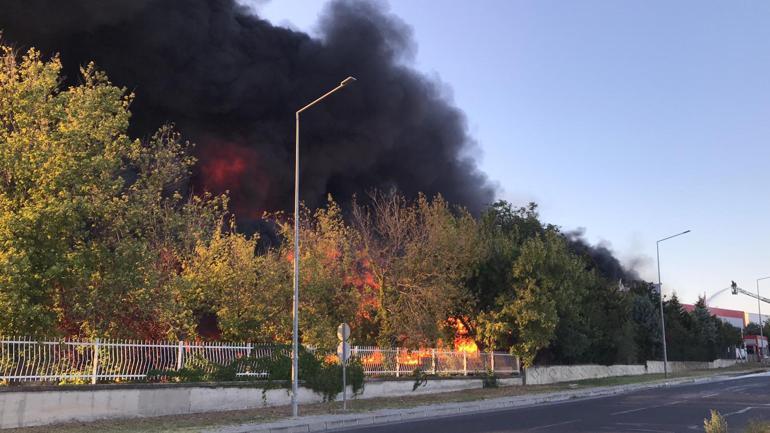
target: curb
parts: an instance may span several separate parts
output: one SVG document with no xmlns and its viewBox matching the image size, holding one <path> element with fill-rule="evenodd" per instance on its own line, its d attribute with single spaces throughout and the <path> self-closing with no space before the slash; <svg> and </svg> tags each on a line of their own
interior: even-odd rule
<svg viewBox="0 0 770 433">
<path fill-rule="evenodd" d="M 450 403 L 422 406 L 406 409 L 387 409 L 356 414 L 334 415 L 318 415 L 269 423 L 216 428 L 204 431 L 208 433 L 296 433 L 338 431 L 355 427 L 373 426 L 453 416 L 520 408 L 550 403 L 558 403 L 578 399 L 587 399 L 604 397 L 636 391 L 674 386 L 698 384 L 733 380 L 766 375 L 770 373 L 750 373 L 736 376 L 721 375 L 698 378 L 686 378 L 664 382 L 592 388 L 576 391 L 563 391 L 526 396 L 506 397 L 457 403 Z"/>
</svg>

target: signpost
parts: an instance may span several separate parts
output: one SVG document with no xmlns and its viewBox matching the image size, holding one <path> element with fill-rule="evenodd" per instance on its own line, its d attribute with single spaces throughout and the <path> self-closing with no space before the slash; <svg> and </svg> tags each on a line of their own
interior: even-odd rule
<svg viewBox="0 0 770 433">
<path fill-rule="evenodd" d="M 337 336 L 340 342 L 337 348 L 337 352 L 342 368 L 343 396 L 343 410 L 347 410 L 346 386 L 347 388 L 346 379 L 346 365 L 350 355 L 348 340 L 350 336 L 350 328 L 348 324 L 342 322 L 337 329 Z"/>
</svg>

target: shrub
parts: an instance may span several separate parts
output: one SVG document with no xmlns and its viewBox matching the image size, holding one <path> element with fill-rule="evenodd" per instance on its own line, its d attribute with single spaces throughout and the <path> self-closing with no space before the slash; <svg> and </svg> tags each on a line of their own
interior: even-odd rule
<svg viewBox="0 0 770 433">
<path fill-rule="evenodd" d="M 325 401 L 333 401 L 342 391 L 342 366 L 334 362 L 327 362 L 321 357 L 301 348 L 299 355 L 299 379 L 309 388 L 319 394 L 323 395 Z M 268 382 L 280 381 L 282 384 L 289 385 L 291 376 L 291 365 L 290 350 L 276 350 L 271 357 L 256 358 L 253 365 L 254 370 L 266 372 Z M 364 387 L 364 370 L 360 360 L 353 358 L 346 368 L 346 381 L 352 388 L 354 395 L 360 394 Z"/>
<path fill-rule="evenodd" d="M 230 381 L 263 379 L 266 383 L 266 389 L 281 387 L 290 388 L 291 364 L 290 350 L 286 347 L 279 347 L 272 351 L 269 357 L 247 357 L 238 359 L 226 365 L 218 365 L 199 357 L 190 358 L 181 370 L 153 370 L 148 373 L 148 380 L 153 381 L 197 382 L 216 381 Z M 300 379 L 306 387 L 323 396 L 324 401 L 333 401 L 342 391 L 342 368 L 340 364 L 328 362 L 301 347 L 299 354 L 299 365 Z M 352 359 L 346 369 L 346 379 L 352 387 L 354 395 L 360 394 L 364 387 L 364 371 L 360 360 Z M 253 375 L 237 376 L 238 371 L 257 373 L 263 373 L 263 375 Z"/>
<path fill-rule="evenodd" d="M 704 429 L 705 433 L 728 433 L 727 424 L 725 419 L 715 410 L 711 410 L 710 415 L 710 419 L 704 419 Z"/>
<path fill-rule="evenodd" d="M 346 371 L 347 375 L 347 384 L 351 385 L 352 389 L 354 395 L 358 395 L 363 392 L 364 386 L 364 378 L 365 380 L 363 364 L 359 358 L 355 357 L 350 360 Z"/>
<path fill-rule="evenodd" d="M 498 386 L 498 381 L 497 383 L 498 378 L 495 373 L 491 370 L 488 370 L 483 378 L 483 388 L 497 388 Z"/>
<path fill-rule="evenodd" d="M 414 369 L 412 374 L 415 379 L 413 386 L 413 391 L 417 390 L 419 387 L 427 385 L 427 379 L 428 375 L 425 371 L 418 367 Z"/>
<path fill-rule="evenodd" d="M 237 360 L 225 365 L 215 364 L 198 355 L 189 358 L 182 369 L 176 370 L 157 370 L 153 369 L 147 372 L 147 380 L 153 382 L 173 381 L 174 382 L 200 382 L 223 381 L 248 380 L 246 376 L 242 379 L 237 376 L 238 369 L 242 360 Z"/>
</svg>

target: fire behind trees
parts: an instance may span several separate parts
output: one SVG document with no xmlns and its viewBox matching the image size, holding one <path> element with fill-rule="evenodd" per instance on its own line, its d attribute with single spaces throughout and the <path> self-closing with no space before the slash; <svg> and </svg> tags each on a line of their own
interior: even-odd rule
<svg viewBox="0 0 770 433">
<path fill-rule="evenodd" d="M 128 130 L 132 97 L 109 83 L 105 75 L 90 66 L 82 71 L 82 85 L 61 89 L 59 60 L 44 61 L 34 50 L 19 59 L 9 47 L 2 47 L 0 66 L 0 334 L 13 335 L 192 339 L 206 337 L 263 342 L 287 342 L 290 334 L 292 220 L 280 213 L 269 215 L 281 235 L 273 247 L 259 251 L 256 239 L 235 231 L 227 212 L 227 196 L 187 196 L 181 192 L 195 164 L 187 146 L 170 127 L 162 127 L 149 141 L 130 139 Z M 426 346 L 512 350 L 527 364 L 535 362 L 636 362 L 659 356 L 656 299 L 644 282 L 628 282 L 632 290 L 619 292 L 615 274 L 606 274 L 592 256 L 570 248 L 570 240 L 555 226 L 541 222 L 535 205 L 518 209 L 505 202 L 496 203 L 475 217 L 464 208 L 452 206 L 439 195 L 411 200 L 395 192 L 374 192 L 363 205 L 354 201 L 349 219 L 331 198 L 318 209 L 304 209 L 301 216 L 301 341 L 328 349 L 337 343 L 334 331 L 338 322 L 350 322 L 355 344 Z M 682 347 L 708 341 L 712 350 L 682 352 L 682 356 L 713 357 L 732 342 L 708 314 L 690 322 L 672 306 L 673 322 L 678 316 L 698 337 L 682 339 Z"/>
</svg>

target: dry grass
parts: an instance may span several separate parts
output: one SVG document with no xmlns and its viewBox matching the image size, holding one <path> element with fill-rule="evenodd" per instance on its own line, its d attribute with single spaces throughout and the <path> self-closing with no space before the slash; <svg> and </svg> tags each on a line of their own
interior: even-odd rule
<svg viewBox="0 0 770 433">
<path fill-rule="evenodd" d="M 744 431 L 744 433 L 770 433 L 770 423 L 763 421 L 751 421 Z"/>
</svg>

